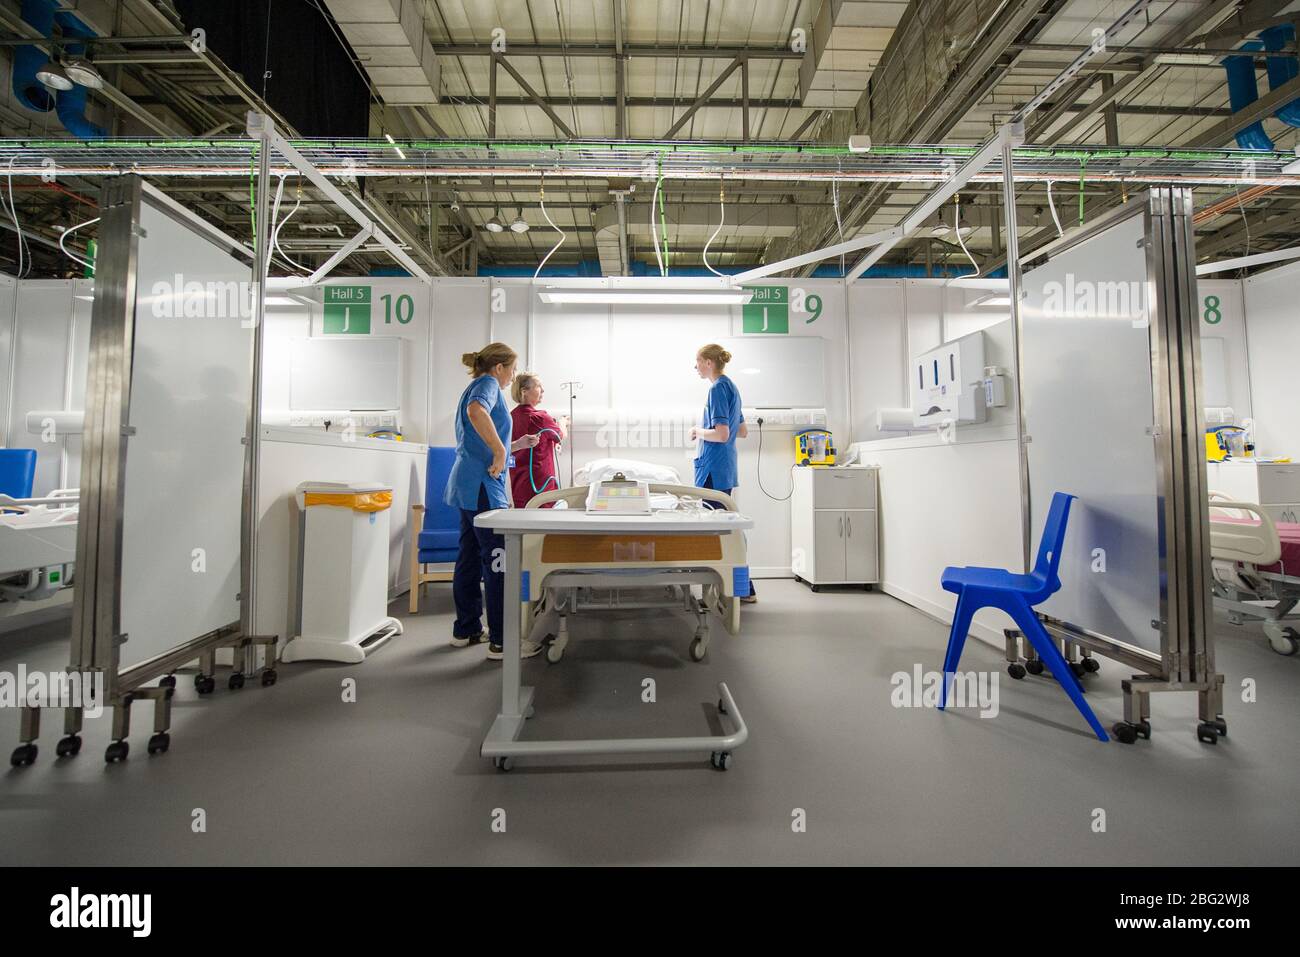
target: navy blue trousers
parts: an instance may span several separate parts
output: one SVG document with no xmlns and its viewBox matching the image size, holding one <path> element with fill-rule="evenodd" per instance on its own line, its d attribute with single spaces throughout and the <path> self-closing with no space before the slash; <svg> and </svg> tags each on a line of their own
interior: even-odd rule
<svg viewBox="0 0 1300 957">
<path fill-rule="evenodd" d="M 493 569 L 494 558 L 501 568 L 504 562 L 504 538 L 490 530 L 474 527 L 474 517 L 490 509 L 485 488 L 480 487 L 478 505 L 475 510 L 460 509 L 459 550 L 453 573 L 453 595 L 456 613 L 452 636 L 459 638 L 474 637 L 482 632 L 481 618 L 485 592 L 486 596 L 489 642 L 500 645 L 502 641 L 504 573 Z"/>
</svg>

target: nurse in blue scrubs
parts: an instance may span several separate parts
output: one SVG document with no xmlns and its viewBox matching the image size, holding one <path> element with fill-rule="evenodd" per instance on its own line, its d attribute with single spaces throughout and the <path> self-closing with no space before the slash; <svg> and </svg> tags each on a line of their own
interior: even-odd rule
<svg viewBox="0 0 1300 957">
<path fill-rule="evenodd" d="M 451 645 L 461 648 L 483 640 L 481 617 L 486 592 L 489 649 L 486 657 L 497 661 L 502 659 L 504 576 L 498 556 L 504 556 L 504 539 L 488 529 L 474 527 L 474 518 L 484 511 L 510 507 L 506 473 L 508 453 L 537 445 L 538 435 L 525 436 L 512 442 L 512 424 L 503 393 L 514 378 L 517 354 L 504 343 L 493 343 L 478 352 L 463 354 L 462 361 L 473 378 L 460 397 L 455 420 L 456 456 L 444 494 L 444 503 L 460 510 L 459 550 L 453 574 L 453 595 L 456 612 Z M 531 657 L 541 651 L 541 645 L 525 639 L 521 643 L 521 657 Z"/>
<path fill-rule="evenodd" d="M 698 374 L 711 383 L 703 414 L 701 426 L 690 429 L 690 439 L 699 441 L 698 452 L 694 462 L 694 483 L 697 487 L 713 489 L 730 494 L 738 484 L 738 463 L 735 443 L 737 438 L 747 438 L 748 431 L 743 417 L 741 396 L 734 382 L 723 372 L 732 355 L 718 344 L 707 344 L 697 352 L 696 367 Z M 748 603 L 756 602 L 756 594 L 751 580 L 749 594 L 740 598 Z"/>
</svg>

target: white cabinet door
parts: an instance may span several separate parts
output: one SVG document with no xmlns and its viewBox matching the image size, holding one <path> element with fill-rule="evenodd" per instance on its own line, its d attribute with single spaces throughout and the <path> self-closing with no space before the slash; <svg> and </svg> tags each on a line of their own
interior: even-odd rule
<svg viewBox="0 0 1300 957">
<path fill-rule="evenodd" d="M 875 510 L 856 511 L 856 510 L 845 511 L 845 550 L 846 580 L 855 583 L 870 583 L 878 580 L 877 567 L 877 535 L 876 520 L 877 514 Z"/>
<path fill-rule="evenodd" d="M 814 510 L 815 560 L 812 581 L 816 583 L 832 583 L 845 581 L 845 512 L 832 510 Z"/>
</svg>

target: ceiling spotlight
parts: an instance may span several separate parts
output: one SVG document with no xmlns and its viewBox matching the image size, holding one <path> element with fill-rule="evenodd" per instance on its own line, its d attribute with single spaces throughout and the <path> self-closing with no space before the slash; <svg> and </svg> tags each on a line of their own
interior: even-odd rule
<svg viewBox="0 0 1300 957">
<path fill-rule="evenodd" d="M 503 231 L 505 227 L 496 211 L 494 209 L 494 215 L 487 221 L 485 225 L 488 230 L 494 233 L 499 233 Z"/>
<path fill-rule="evenodd" d="M 74 84 L 62 66 L 53 61 L 47 61 L 36 73 L 36 79 L 49 89 L 60 91 L 72 90 Z"/>
<path fill-rule="evenodd" d="M 63 66 L 67 76 L 74 82 L 84 87 L 97 90 L 103 88 L 104 82 L 103 77 L 92 63 L 84 58 L 77 57 L 66 60 Z"/>
<path fill-rule="evenodd" d="M 515 219 L 509 225 L 510 230 L 516 233 L 522 233 L 529 230 L 529 224 L 522 218 L 522 211 L 520 208 Z"/>
</svg>

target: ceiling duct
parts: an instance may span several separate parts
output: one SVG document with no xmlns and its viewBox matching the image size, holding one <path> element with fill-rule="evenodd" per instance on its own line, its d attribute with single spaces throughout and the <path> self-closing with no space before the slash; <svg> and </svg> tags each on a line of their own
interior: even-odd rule
<svg viewBox="0 0 1300 957">
<path fill-rule="evenodd" d="M 430 105 L 439 103 L 439 62 L 426 35 L 423 17 L 424 4 L 410 0 L 326 0 L 327 6 L 369 78 L 378 96 L 388 105 Z"/>
</svg>

